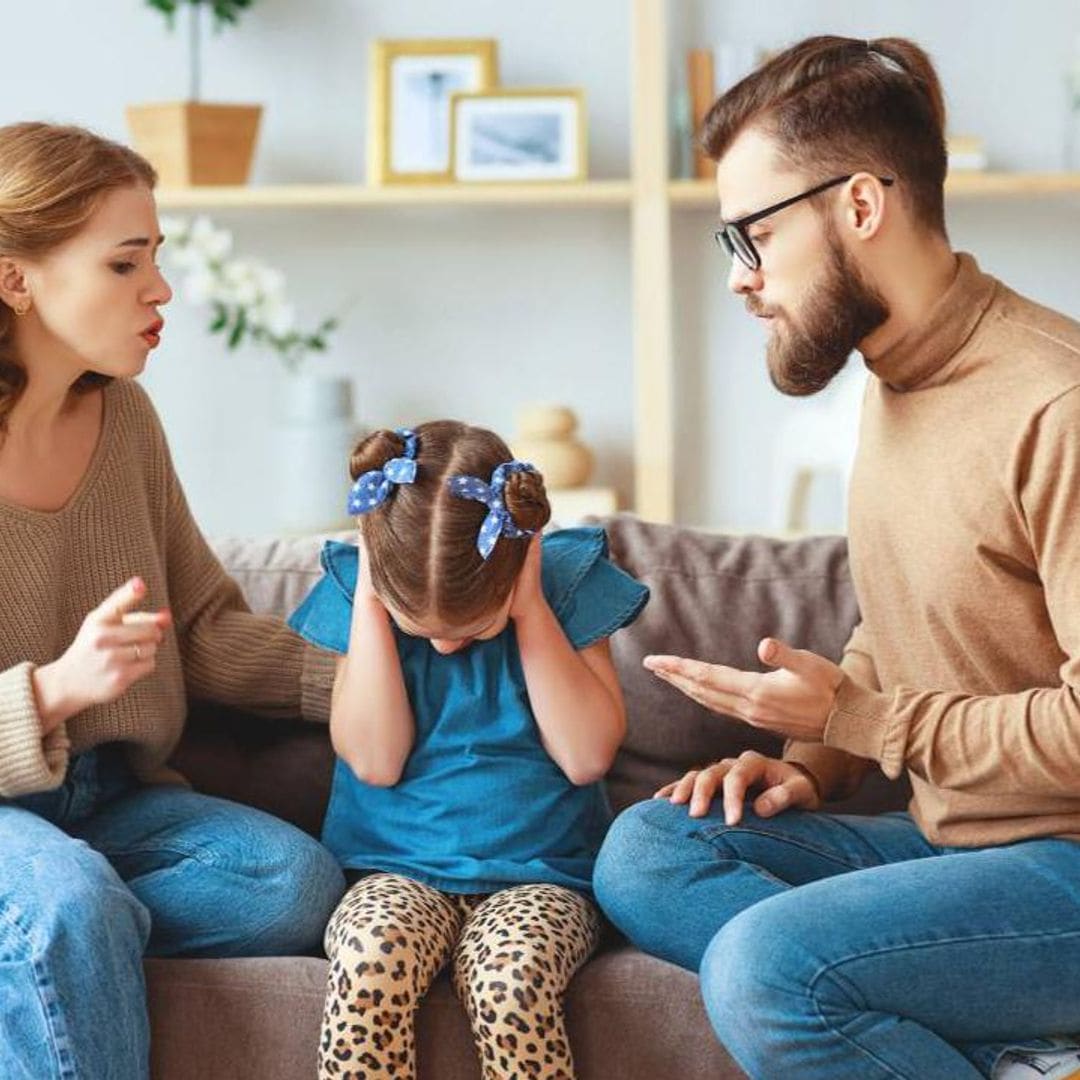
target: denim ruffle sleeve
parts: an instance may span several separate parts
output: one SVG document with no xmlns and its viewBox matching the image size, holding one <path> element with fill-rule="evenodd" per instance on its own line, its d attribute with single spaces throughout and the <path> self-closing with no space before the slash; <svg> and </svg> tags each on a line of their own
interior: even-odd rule
<svg viewBox="0 0 1080 1080">
<path fill-rule="evenodd" d="M 288 624 L 306 640 L 325 649 L 341 654 L 347 653 L 351 625 L 353 597 L 357 579 L 359 558 L 357 546 L 336 541 L 326 541 L 319 558 L 325 573 L 289 618 Z"/>
<path fill-rule="evenodd" d="M 542 573 L 544 593 L 574 649 L 581 650 L 601 640 L 634 621 L 649 600 L 649 589 L 609 561 L 606 535 L 602 528 L 585 527 L 557 531 L 544 537 Z"/>
</svg>

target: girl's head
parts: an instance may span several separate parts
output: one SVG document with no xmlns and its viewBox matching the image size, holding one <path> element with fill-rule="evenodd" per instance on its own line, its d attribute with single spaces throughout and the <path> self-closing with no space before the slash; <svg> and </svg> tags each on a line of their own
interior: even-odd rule
<svg viewBox="0 0 1080 1080">
<path fill-rule="evenodd" d="M 172 296 L 153 259 L 160 237 L 152 191 L 157 177 L 151 166 L 134 151 L 80 128 L 39 123 L 21 123 L 0 128 L 0 431 L 30 376 L 40 368 L 65 374 L 70 370 L 75 387 L 83 390 L 117 375 L 138 374 L 161 329 L 157 308 Z"/>
<path fill-rule="evenodd" d="M 414 428 L 416 471 L 412 482 L 392 485 L 384 502 L 358 517 L 375 592 L 403 631 L 428 638 L 439 652 L 453 652 L 474 640 L 491 638 L 506 627 L 515 583 L 528 553 L 529 536 L 498 535 L 486 559 L 478 550 L 478 538 L 490 512 L 486 503 L 452 493 L 451 478 L 466 476 L 488 483 L 497 467 L 513 458 L 506 444 L 493 432 L 452 421 L 433 421 Z M 509 471 L 501 495 L 512 523 L 508 531 L 540 531 L 551 515 L 541 475 L 534 471 Z M 380 430 L 360 440 L 350 459 L 350 471 L 354 480 L 383 469 L 391 461 L 407 455 L 407 439 L 396 431 Z"/>
</svg>

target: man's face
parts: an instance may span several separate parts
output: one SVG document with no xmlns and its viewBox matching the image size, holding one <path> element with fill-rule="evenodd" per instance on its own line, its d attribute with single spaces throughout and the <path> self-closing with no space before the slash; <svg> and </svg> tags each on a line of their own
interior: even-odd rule
<svg viewBox="0 0 1080 1080">
<path fill-rule="evenodd" d="M 727 285 L 744 298 L 748 312 L 768 321 L 770 333 L 767 349 L 768 369 L 774 385 L 785 394 L 803 396 L 819 392 L 843 369 L 852 350 L 889 317 L 884 297 L 866 279 L 845 248 L 832 214 L 823 217 L 807 199 L 749 226 L 748 232 L 760 256 L 761 266 L 753 271 L 734 258 Z M 738 219 L 803 191 L 829 177 L 807 176 L 779 167 L 771 140 L 752 128 L 740 134 L 718 165 L 717 182 L 723 220 Z M 845 189 L 840 187 L 818 198 L 839 199 Z"/>
</svg>

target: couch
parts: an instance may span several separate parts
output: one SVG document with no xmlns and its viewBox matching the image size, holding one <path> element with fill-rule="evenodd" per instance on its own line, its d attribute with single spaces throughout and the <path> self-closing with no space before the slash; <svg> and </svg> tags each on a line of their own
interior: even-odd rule
<svg viewBox="0 0 1080 1080">
<path fill-rule="evenodd" d="M 606 783 L 615 809 L 650 796 L 658 786 L 697 764 L 752 748 L 778 754 L 781 742 L 769 734 L 708 713 L 642 669 L 641 658 L 651 652 L 675 653 L 756 669 L 755 643 L 768 633 L 836 659 L 857 617 L 844 540 L 838 536 L 783 540 L 718 535 L 619 516 L 605 520 L 614 560 L 652 588 L 652 599 L 637 622 L 611 639 L 628 706 L 629 734 Z M 146 965 L 152 1028 L 152 1068 L 159 1080 L 284 1080 L 313 1077 L 326 965 L 321 955 L 248 959 L 148 959 Z M 735 1080 L 743 1075 L 712 1036 L 692 973 L 641 953 L 609 929 L 600 952 L 578 973 L 567 994 L 568 1026 L 580 1080 Z M 328 793 L 332 756 L 324 727 L 298 722 L 270 722 L 194 702 L 190 722 L 174 762 L 198 789 L 264 808 L 317 835 Z M 214 549 L 255 610 L 288 613 L 318 578 L 318 537 L 217 541 Z M 475 1080 L 479 1077 L 466 1020 L 443 973 L 418 1015 L 418 1069 L 423 1080 Z M 854 799 L 834 807 L 856 813 L 903 807 L 909 792 L 876 772 Z"/>
</svg>

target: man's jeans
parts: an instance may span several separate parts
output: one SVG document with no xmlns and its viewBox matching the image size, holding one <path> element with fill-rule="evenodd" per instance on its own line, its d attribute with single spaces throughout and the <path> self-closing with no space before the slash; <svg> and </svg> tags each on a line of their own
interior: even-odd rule
<svg viewBox="0 0 1080 1080">
<path fill-rule="evenodd" d="M 106 747 L 73 758 L 65 783 L 55 791 L 0 802 L 0 1075 L 6 1080 L 139 1080 L 149 1074 L 149 1034 L 142 955 L 219 957 L 301 953 L 317 948 L 325 923 L 344 890 L 343 876 L 331 854 L 300 830 L 265 813 L 175 786 L 144 787 L 134 781 L 115 746 Z"/>
<path fill-rule="evenodd" d="M 1041 1036 L 1080 1031 L 1080 843 L 1046 838 L 984 849 L 948 849 L 928 843 L 906 813 L 861 817 L 792 810 L 770 819 L 756 817 L 747 804 L 741 824 L 728 828 L 718 799 L 707 817 L 691 820 L 685 806 L 654 798 L 631 807 L 616 820 L 600 854 L 593 881 L 598 900 L 613 922 L 644 950 L 699 972 L 703 997 L 717 1036 L 753 1080 L 787 1077 L 820 1080 L 970 1080 L 989 1075 L 999 1054 L 1008 1046 L 1039 1046 Z"/>
</svg>

